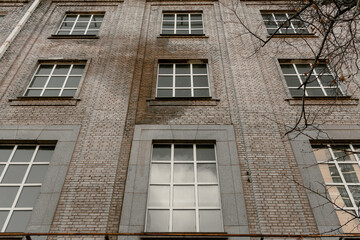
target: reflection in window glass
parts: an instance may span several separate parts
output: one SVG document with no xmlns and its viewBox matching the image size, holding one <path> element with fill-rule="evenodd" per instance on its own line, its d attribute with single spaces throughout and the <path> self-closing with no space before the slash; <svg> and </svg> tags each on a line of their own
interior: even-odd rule
<svg viewBox="0 0 360 240">
<path fill-rule="evenodd" d="M 201 231 L 212 232 L 221 232 L 223 229 L 218 178 L 214 144 L 154 144 L 151 164 L 146 226 L 146 232 L 197 232 Z M 183 68 L 178 71 L 188 71 Z M 213 219 L 205 219 L 210 216 Z"/>
<path fill-rule="evenodd" d="M 26 146 L 16 145 L 14 146 L 0 146 L 0 153 L 3 153 L 0 163 L 0 232 L 24 232 L 37 198 L 54 150 L 54 146 L 38 146 L 40 145 Z"/>
<path fill-rule="evenodd" d="M 358 154 L 358 149 L 357 145 L 347 144 L 349 145 L 340 145 L 332 144 L 330 145 L 314 145 L 313 149 L 326 185 L 330 197 L 334 204 L 343 210 L 338 209 L 337 214 L 339 218 L 341 225 L 346 227 L 360 224 L 358 219 L 353 220 L 350 224 L 346 223 L 349 221 L 349 214 L 344 214 L 344 210 L 348 212 L 353 212 L 359 217 L 360 189 L 360 162 Z"/>
</svg>

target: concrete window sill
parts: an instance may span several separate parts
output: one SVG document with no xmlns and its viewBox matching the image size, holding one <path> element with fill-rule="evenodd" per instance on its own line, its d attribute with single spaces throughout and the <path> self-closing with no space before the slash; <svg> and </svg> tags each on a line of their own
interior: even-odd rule
<svg viewBox="0 0 360 240">
<path fill-rule="evenodd" d="M 18 97 L 14 99 L 9 99 L 10 105 L 13 106 L 76 106 L 78 101 L 80 101 L 80 99 L 79 98 L 67 97 Z"/>
<path fill-rule="evenodd" d="M 47 38 L 50 39 L 99 39 L 99 36 L 95 35 L 51 35 L 51 36 Z"/>
<path fill-rule="evenodd" d="M 338 97 L 305 97 L 304 101 L 305 105 L 356 105 L 359 103 L 359 99 L 353 98 L 349 96 L 340 96 Z M 286 99 L 284 100 L 288 101 L 289 105 L 302 105 L 302 97 L 295 97 L 293 98 Z"/>
<path fill-rule="evenodd" d="M 203 98 L 158 98 L 154 99 L 147 99 L 147 102 L 148 106 L 216 106 L 220 100 L 219 99 Z"/>
</svg>

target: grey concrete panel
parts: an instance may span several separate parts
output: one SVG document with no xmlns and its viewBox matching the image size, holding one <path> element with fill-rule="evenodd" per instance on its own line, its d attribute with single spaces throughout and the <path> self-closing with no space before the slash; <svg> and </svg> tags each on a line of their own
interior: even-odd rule
<svg viewBox="0 0 360 240">
<path fill-rule="evenodd" d="M 74 141 L 60 141 L 56 143 L 56 148 L 51 160 L 51 164 L 54 166 L 63 165 L 67 166 L 69 163 L 69 158 L 73 157 L 72 156 L 73 151 L 75 147 L 76 142 Z"/>
<path fill-rule="evenodd" d="M 145 224 L 145 220 L 147 195 L 146 193 L 134 193 L 133 196 L 133 202 L 131 212 L 130 226 L 137 225 L 143 225 Z"/>
<path fill-rule="evenodd" d="M 243 194 L 235 194 L 236 206 L 239 211 L 238 210 L 238 215 L 239 225 L 246 228 L 247 231 L 248 229 L 247 230 L 248 223 L 246 213 L 246 211 L 241 211 L 242 209 L 246 209 L 246 206 L 244 200 L 243 202 L 244 196 Z"/>
<path fill-rule="evenodd" d="M 231 168 L 233 181 L 234 187 L 233 192 L 236 193 L 243 193 L 242 183 L 242 179 L 239 166 L 237 165 L 233 165 Z"/>
<path fill-rule="evenodd" d="M 216 146 L 217 162 L 219 166 L 223 166 L 230 165 L 231 163 L 231 157 L 229 151 L 229 146 L 228 142 L 216 142 Z"/>
<path fill-rule="evenodd" d="M 137 165 L 132 164 L 128 166 L 128 170 L 126 183 L 128 183 L 125 188 L 125 192 L 132 193 L 134 192 L 135 183 L 136 173 L 136 167 Z"/>
<path fill-rule="evenodd" d="M 149 164 L 146 165 L 144 164 L 140 165 L 137 165 L 135 183 L 134 192 L 137 193 L 147 193 L 149 177 L 149 168 L 150 168 Z"/>
<path fill-rule="evenodd" d="M 65 179 L 67 172 L 68 166 L 51 166 L 51 163 L 50 165 L 47 172 L 45 176 L 44 183 L 40 191 L 44 193 L 61 192 L 63 183 Z"/>
<path fill-rule="evenodd" d="M 124 195 L 123 205 L 121 218 L 120 223 L 121 227 L 122 225 L 124 230 L 125 226 L 127 228 L 130 224 L 131 212 L 133 200 L 133 193 L 128 193 Z M 120 231 L 121 233 L 121 228 Z"/>
<path fill-rule="evenodd" d="M 234 193 L 234 180 L 232 174 L 232 166 L 218 166 L 219 176 L 220 190 L 221 194 L 232 193 Z"/>
<path fill-rule="evenodd" d="M 229 225 L 239 225 L 238 216 L 237 206 L 236 203 L 235 194 L 221 194 L 222 207 L 224 226 Z"/>
</svg>

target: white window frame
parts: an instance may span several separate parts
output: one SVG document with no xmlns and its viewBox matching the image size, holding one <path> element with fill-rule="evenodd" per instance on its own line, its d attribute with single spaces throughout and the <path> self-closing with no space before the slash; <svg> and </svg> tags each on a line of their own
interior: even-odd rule
<svg viewBox="0 0 360 240">
<path fill-rule="evenodd" d="M 282 26 L 282 25 L 284 21 L 282 21 L 276 18 L 275 14 L 285 14 L 288 20 L 291 16 L 290 13 L 274 12 L 270 13 L 268 12 L 264 12 L 260 14 L 263 15 L 270 15 L 272 16 L 272 20 L 271 21 L 275 22 L 277 26 L 276 28 L 270 28 L 266 26 L 266 22 L 269 20 L 263 20 L 263 21 L 267 30 L 269 34 L 273 34 L 274 33 L 269 33 L 269 30 L 275 30 L 280 29 L 275 33 L 278 34 L 290 35 L 293 34 L 312 34 L 309 30 L 304 23 L 304 27 L 296 27 L 294 24 L 295 21 L 301 21 L 293 19 L 289 21 L 290 23 L 289 27 Z M 291 29 L 295 32 L 293 33 L 287 33 L 282 31 L 282 28 Z M 307 32 L 308 33 L 298 32 L 301 28 L 301 30 L 305 29 Z"/>
<path fill-rule="evenodd" d="M 86 66 L 86 62 L 72 63 L 62 62 L 60 63 L 40 63 L 36 69 L 23 95 L 23 96 L 30 97 L 61 97 L 64 90 L 75 90 L 75 92 L 74 96 L 65 96 L 68 97 L 74 97 L 79 87 L 85 73 Z M 64 84 L 60 87 L 48 87 L 49 82 L 52 76 L 53 77 L 57 77 L 57 76 L 61 77 L 65 76 Z M 57 65 L 70 65 L 70 69 L 66 75 L 55 75 L 53 74 L 55 70 Z M 31 87 L 32 82 L 33 82 L 35 77 L 47 77 L 47 79 L 44 86 L 42 87 Z M 53 65 L 53 67 L 49 75 L 43 75 L 37 74 L 37 73 L 41 66 L 45 66 L 43 65 Z M 80 79 L 79 83 L 77 87 L 65 87 L 69 77 L 80 77 Z M 83 74 L 79 75 L 80 74 L 70 75 L 70 74 L 74 65 L 83 65 L 84 69 Z M 59 95 L 57 96 L 43 96 L 44 92 L 47 90 L 58 90 L 60 89 Z M 29 90 L 41 90 L 41 92 L 39 96 L 28 96 L 26 95 L 28 91 Z"/>
<path fill-rule="evenodd" d="M 327 94 L 325 89 L 337 89 L 341 92 L 341 96 L 346 96 L 346 92 L 345 91 L 342 87 L 341 85 L 335 86 L 337 85 L 331 86 L 324 86 L 321 80 L 322 75 L 323 76 L 330 76 L 335 80 L 334 76 L 331 72 L 329 68 L 326 64 L 325 64 L 329 72 L 328 74 L 324 73 L 317 73 L 316 69 L 314 67 L 311 77 L 315 77 L 317 82 L 320 86 L 309 86 L 307 83 L 306 90 L 310 89 L 321 89 L 323 95 L 309 95 L 305 90 L 305 96 L 312 97 L 335 97 L 337 96 Z M 304 73 L 300 73 L 297 67 L 297 65 L 302 64 L 309 64 L 310 68 L 312 67 L 312 63 L 281 63 L 280 61 L 280 66 L 285 65 L 292 65 L 294 68 L 296 73 L 294 74 L 286 74 L 282 72 L 282 73 L 284 77 L 289 76 L 295 76 L 298 78 L 299 82 L 299 86 L 303 84 L 303 80 L 302 77 L 305 76 Z M 299 87 L 291 87 L 287 85 L 288 89 L 296 89 Z M 293 96 L 292 94 L 292 97 L 300 97 L 298 96 Z M 302 86 L 301 89 L 304 89 L 304 86 Z"/>
<path fill-rule="evenodd" d="M 145 232 L 149 231 L 147 228 L 148 210 L 169 210 L 169 232 L 173 232 L 172 219 L 173 221 L 173 210 L 195 210 L 195 225 L 196 232 L 200 232 L 200 222 L 199 217 L 200 215 L 199 210 L 218 210 L 220 214 L 220 219 L 221 223 L 223 223 L 222 209 L 220 188 L 219 179 L 218 164 L 216 148 L 216 143 L 202 143 L 204 144 L 195 143 L 191 144 L 187 143 L 153 143 L 152 146 L 150 172 L 151 175 L 152 164 L 171 164 L 170 183 L 151 183 L 149 178 L 148 189 L 150 189 L 150 186 L 170 186 L 170 192 L 169 207 L 149 207 L 149 201 L 147 201 L 145 224 Z M 195 206 L 193 207 L 176 207 L 172 206 L 173 202 L 173 198 L 174 186 L 194 186 Z M 218 186 L 219 207 L 200 207 L 199 204 L 198 190 L 198 186 Z M 191 162 L 194 166 L 194 183 L 174 183 L 173 176 L 174 178 L 174 164 L 190 164 Z M 197 164 L 215 164 L 216 168 L 216 172 L 217 182 L 207 183 L 199 183 L 197 179 Z M 193 145 L 193 161 L 174 161 L 174 145 Z M 215 161 L 197 161 L 196 150 L 196 145 L 214 145 Z M 154 145 L 162 145 L 160 144 L 171 145 L 171 161 L 165 161 L 163 160 L 159 161 L 153 160 L 152 154 Z M 150 196 L 150 190 L 148 190 L 148 200 Z M 220 225 L 221 228 L 223 232 L 223 224 Z"/>
<path fill-rule="evenodd" d="M 99 15 L 103 15 L 104 18 L 105 13 L 96 13 L 92 14 L 84 13 L 66 13 L 56 33 L 56 35 L 59 35 L 59 32 L 62 31 L 62 27 L 65 22 L 66 17 L 70 15 L 77 15 L 77 16 L 71 29 L 69 33 L 64 35 L 74 35 L 72 34 L 74 31 L 75 27 L 78 22 L 87 22 L 87 26 L 85 29 L 85 33 L 80 35 L 92 35 L 94 34 L 87 34 L 88 31 L 91 23 L 96 23 L 100 24 L 100 27 L 97 29 L 89 29 L 92 31 L 97 31 L 97 34 L 94 35 L 99 35 L 98 34 L 103 21 L 93 21 L 93 17 Z M 91 15 L 90 19 L 87 21 L 80 21 L 78 20 L 80 16 L 81 15 Z M 61 35 L 63 35 L 62 33 Z M 76 35 L 78 35 L 77 33 Z"/>
<path fill-rule="evenodd" d="M 170 35 L 203 35 L 204 33 L 203 14 L 200 12 L 194 12 L 188 13 L 182 12 L 184 13 L 179 12 L 177 13 L 168 12 L 164 12 L 162 15 L 161 34 Z M 177 15 L 181 14 L 179 15 L 183 15 L 187 14 L 188 15 L 188 19 L 187 22 L 189 27 L 187 29 L 185 28 L 179 28 L 179 30 L 186 30 L 189 32 L 187 33 L 177 33 L 178 28 L 177 27 Z M 163 26 L 164 22 L 173 22 L 174 24 L 174 28 L 164 28 Z M 201 28 L 192 28 L 191 25 L 192 22 L 201 22 Z M 201 15 L 201 20 L 191 20 L 191 15 Z M 164 20 L 164 15 L 174 15 L 174 20 Z M 191 33 L 194 31 L 198 31 L 201 30 L 202 32 L 201 34 L 195 33 Z M 173 33 L 163 33 L 163 31 L 171 31 L 169 30 L 173 30 Z"/>
<path fill-rule="evenodd" d="M 195 98 L 200 97 L 201 99 L 201 96 L 194 96 L 194 89 L 208 89 L 209 94 L 210 95 L 205 98 L 211 97 L 211 93 L 209 77 L 209 73 L 208 64 L 206 63 L 159 63 L 158 66 L 156 90 L 156 97 L 159 98 L 168 98 L 166 97 L 158 96 L 158 90 L 160 89 L 168 90 L 172 89 L 172 96 L 167 97 L 170 98 L 183 98 L 181 97 L 177 97 L 176 94 L 176 90 L 182 90 L 180 89 L 187 90 L 191 89 L 191 96 L 188 97 Z M 176 76 L 190 76 L 191 86 L 189 87 L 176 87 Z M 206 87 L 194 87 L 194 76 L 204 76 L 206 75 L 207 77 L 207 82 L 208 86 Z M 159 82 L 159 77 L 161 76 L 171 76 L 172 78 L 172 87 L 160 87 L 158 86 Z M 190 73 L 188 74 L 176 74 L 176 65 L 180 65 L 183 64 L 190 65 Z M 206 66 L 206 74 L 194 74 L 193 71 L 193 65 L 196 64 L 205 64 Z M 160 65 L 173 65 L 173 72 L 170 74 L 160 74 Z"/>
<path fill-rule="evenodd" d="M 334 164 L 339 174 L 340 178 L 342 182 L 341 183 L 329 182 L 325 182 L 326 186 L 341 186 L 345 188 L 353 207 L 349 207 L 345 206 L 341 208 L 345 210 L 354 211 L 358 217 L 359 216 L 360 212 L 360 210 L 358 206 L 357 206 L 354 198 L 349 188 L 349 186 L 359 186 L 360 189 L 360 180 L 359 183 L 350 183 L 346 182 L 344 175 L 339 165 L 339 162 L 334 154 L 332 146 L 335 147 L 337 146 L 328 144 L 327 147 L 332 159 L 328 161 L 324 162 L 319 162 L 320 165 L 325 165 Z M 353 153 L 352 156 L 354 157 L 355 161 L 340 161 L 340 164 L 357 164 L 360 168 L 360 160 L 358 154 L 355 154 L 356 150 L 353 145 L 354 144 L 340 144 L 343 145 L 347 145 Z M 337 208 L 335 209 L 339 210 L 341 209 Z"/>
<path fill-rule="evenodd" d="M 33 145 L 8 145 L 10 146 L 14 146 L 12 152 L 9 157 L 9 158 L 5 164 L 0 164 L 1 165 L 5 165 L 4 169 L 0 175 L 0 187 L 19 187 L 15 198 L 10 208 L 0 207 L 0 211 L 10 211 L 6 219 L 4 224 L 0 230 L 0 232 L 5 232 L 5 231 L 14 212 L 15 211 L 32 211 L 34 207 L 15 207 L 18 201 L 24 187 L 41 187 L 43 183 L 26 183 L 26 180 L 33 165 L 45 165 L 49 166 L 50 162 L 34 162 L 36 156 L 40 147 L 45 146 L 55 146 L 53 145 L 36 145 L 34 152 L 29 162 L 11 162 L 12 159 L 16 151 L 19 146 L 35 146 Z M 5 175 L 7 170 L 10 165 L 28 165 L 25 173 L 21 183 L 1 183 Z"/>
</svg>

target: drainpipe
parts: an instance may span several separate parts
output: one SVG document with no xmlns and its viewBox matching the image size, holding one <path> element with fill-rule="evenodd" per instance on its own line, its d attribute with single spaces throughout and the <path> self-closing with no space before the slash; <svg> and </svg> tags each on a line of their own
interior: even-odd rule
<svg viewBox="0 0 360 240">
<path fill-rule="evenodd" d="M 13 30 L 2 45 L 1 44 L 0 51 L 0 60 L 10 45 L 14 40 L 23 27 L 30 17 L 39 4 L 40 2 L 40 0 L 34 0 L 34 1 L 25 14 L 21 19 Z"/>
</svg>

